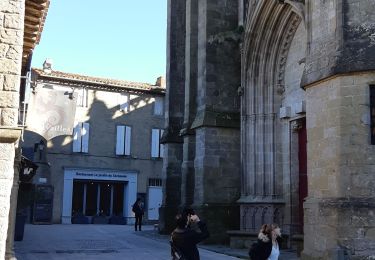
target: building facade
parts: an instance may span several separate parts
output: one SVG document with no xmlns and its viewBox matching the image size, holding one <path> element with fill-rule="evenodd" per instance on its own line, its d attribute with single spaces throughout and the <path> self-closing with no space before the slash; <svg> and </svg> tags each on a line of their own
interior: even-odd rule
<svg viewBox="0 0 375 260">
<path fill-rule="evenodd" d="M 372 200 L 375 194 L 372 188 L 374 167 L 373 94 L 375 80 L 374 5 L 371 1 L 259 0 L 236 1 L 182 0 L 168 2 L 168 51 L 166 106 L 166 130 L 163 139 L 166 148 L 163 168 L 164 192 L 161 227 L 166 231 L 170 230 L 173 216 L 183 206 L 193 206 L 207 222 L 214 242 L 226 241 L 228 235 L 242 237 L 254 235 L 263 223 L 278 222 L 291 243 L 294 237 L 304 237 L 303 259 L 366 259 L 374 254 L 373 217 L 374 204 Z"/>
<path fill-rule="evenodd" d="M 91 77 L 49 70 L 33 69 L 33 83 L 26 126 L 25 141 L 22 145 L 24 151 L 32 156 L 34 161 L 39 167 L 33 182 L 37 185 L 52 185 L 53 191 L 52 223 L 77 223 L 77 218 L 85 218 L 88 223 L 95 223 L 99 216 L 106 223 L 114 222 L 114 218 L 120 217 L 129 224 L 133 222 L 134 214 L 130 208 L 137 198 L 142 198 L 145 208 L 145 216 L 147 220 L 158 220 L 158 209 L 161 204 L 161 177 L 163 146 L 158 140 L 163 133 L 164 119 L 164 99 L 165 89 L 162 85 L 162 79 L 155 85 Z M 34 131 L 32 125 L 34 120 L 39 120 L 44 127 L 49 123 L 40 119 L 39 113 L 51 113 L 50 124 L 55 123 L 59 109 L 70 110 L 69 105 L 59 107 L 57 93 L 61 93 L 60 98 L 73 100 L 74 126 L 68 135 L 51 136 L 47 134 L 42 136 Z M 32 98 L 35 94 L 42 98 Z M 48 109 L 43 111 L 43 105 Z"/>
</svg>

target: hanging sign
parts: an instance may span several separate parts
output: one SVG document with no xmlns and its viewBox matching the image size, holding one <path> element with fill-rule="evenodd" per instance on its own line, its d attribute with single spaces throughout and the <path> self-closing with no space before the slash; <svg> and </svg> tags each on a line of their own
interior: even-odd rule
<svg viewBox="0 0 375 260">
<path fill-rule="evenodd" d="M 30 99 L 27 114 L 26 130 L 32 131 L 37 133 L 44 137 L 47 141 L 57 136 L 64 135 L 72 135 L 74 126 L 74 121 L 77 98 L 77 93 L 69 93 L 68 91 L 41 89 L 35 93 L 30 95 Z"/>
</svg>

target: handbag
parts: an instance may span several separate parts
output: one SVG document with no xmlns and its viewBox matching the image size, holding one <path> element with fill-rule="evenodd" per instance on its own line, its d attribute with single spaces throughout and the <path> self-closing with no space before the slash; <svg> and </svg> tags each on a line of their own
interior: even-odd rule
<svg viewBox="0 0 375 260">
<path fill-rule="evenodd" d="M 172 240 L 172 239 L 168 242 L 170 242 L 171 250 L 172 260 L 186 260 L 186 259 L 183 255 L 180 249 L 174 245 L 174 244 Z"/>
</svg>

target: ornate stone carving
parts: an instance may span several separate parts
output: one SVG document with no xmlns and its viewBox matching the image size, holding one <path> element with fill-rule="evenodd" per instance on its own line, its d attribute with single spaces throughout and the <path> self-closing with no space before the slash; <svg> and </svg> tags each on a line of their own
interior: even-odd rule
<svg viewBox="0 0 375 260">
<path fill-rule="evenodd" d="M 295 120 L 291 122 L 291 128 L 293 132 L 298 132 L 301 128 L 302 130 L 302 121 L 300 120 Z"/>
<path fill-rule="evenodd" d="M 301 19 L 298 15 L 294 15 L 293 19 L 288 28 L 285 35 L 281 45 L 282 47 L 279 53 L 278 71 L 277 75 L 277 79 L 276 90 L 277 94 L 281 95 L 284 93 L 285 89 L 284 85 L 285 69 L 288 53 L 295 33 L 301 21 Z"/>
</svg>

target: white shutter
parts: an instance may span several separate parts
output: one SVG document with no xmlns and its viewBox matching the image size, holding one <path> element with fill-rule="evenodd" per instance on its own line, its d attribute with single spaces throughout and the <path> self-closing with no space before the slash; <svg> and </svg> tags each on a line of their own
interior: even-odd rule
<svg viewBox="0 0 375 260">
<path fill-rule="evenodd" d="M 84 88 L 79 88 L 77 92 L 78 92 L 77 101 L 77 105 L 81 107 L 87 107 L 87 94 L 88 90 Z"/>
<path fill-rule="evenodd" d="M 117 126 L 117 132 L 116 149 L 116 155 L 123 155 L 124 153 L 124 142 L 125 126 Z"/>
<path fill-rule="evenodd" d="M 88 97 L 88 90 L 84 88 L 82 89 L 83 93 L 83 100 L 82 105 L 83 107 L 87 107 Z"/>
<path fill-rule="evenodd" d="M 155 97 L 154 108 L 154 114 L 157 115 L 163 115 L 163 98 L 161 97 Z"/>
<path fill-rule="evenodd" d="M 82 123 L 75 123 L 75 126 L 73 130 L 73 152 L 81 152 L 81 131 Z"/>
<path fill-rule="evenodd" d="M 160 156 L 161 158 L 165 157 L 163 156 L 164 154 L 164 144 L 160 144 Z M 160 135 L 159 144 L 160 142 L 160 140 L 164 132 L 165 131 L 161 129 L 160 131 Z"/>
<path fill-rule="evenodd" d="M 152 129 L 152 136 L 151 153 L 151 157 L 157 158 L 158 156 L 159 158 L 159 129 Z"/>
<path fill-rule="evenodd" d="M 129 111 L 129 94 L 127 93 L 120 93 L 119 102 L 120 100 L 120 110 L 124 110 L 122 111 L 127 112 Z"/>
<path fill-rule="evenodd" d="M 77 105 L 81 107 L 82 105 L 83 107 L 83 92 L 82 90 L 84 89 L 78 89 L 77 93 L 78 91 L 77 101 Z"/>
<path fill-rule="evenodd" d="M 125 138 L 125 155 L 130 155 L 131 147 L 131 127 L 127 126 L 126 125 Z"/>
<path fill-rule="evenodd" d="M 88 153 L 89 137 L 89 123 L 83 123 L 82 126 L 83 124 L 82 131 L 82 152 L 84 153 Z"/>
</svg>

